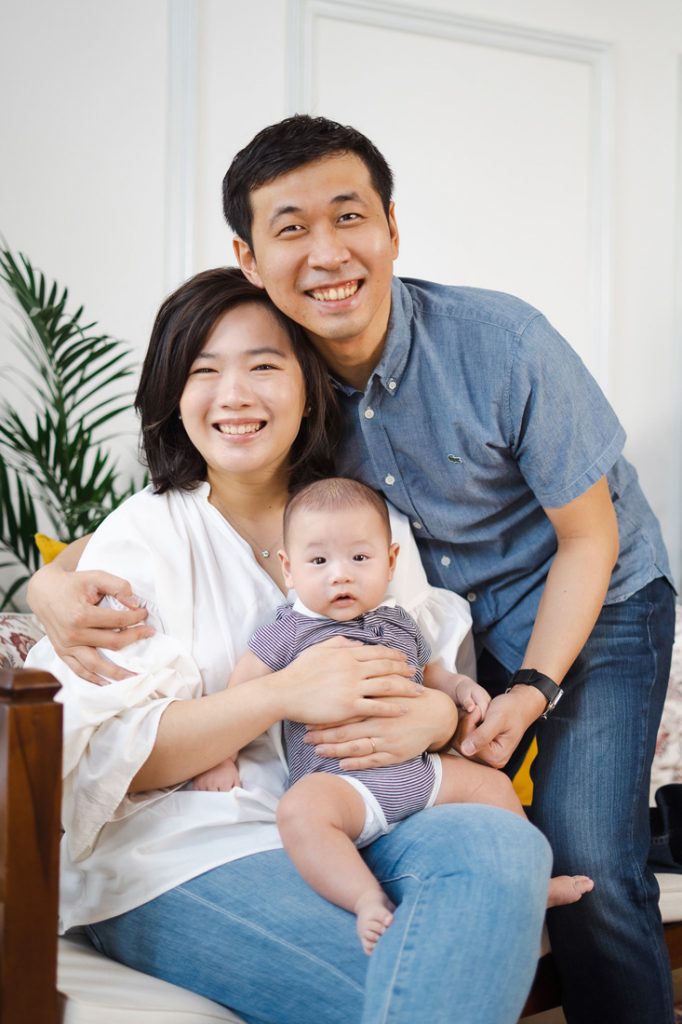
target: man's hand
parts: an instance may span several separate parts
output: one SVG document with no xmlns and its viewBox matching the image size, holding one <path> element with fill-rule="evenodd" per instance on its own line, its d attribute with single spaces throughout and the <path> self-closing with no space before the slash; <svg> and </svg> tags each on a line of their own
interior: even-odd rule
<svg viewBox="0 0 682 1024">
<path fill-rule="evenodd" d="M 461 754 L 471 759 L 498 769 L 504 767 L 527 729 L 542 713 L 546 705 L 545 699 L 534 688 L 523 686 L 495 697 L 489 704 L 484 720 L 472 731 L 466 717 L 459 725 L 455 739 L 455 746 Z"/>
<path fill-rule="evenodd" d="M 29 595 L 30 604 L 44 628 L 58 655 L 74 673 L 89 681 L 100 685 L 127 678 L 130 674 L 101 655 L 95 648 L 119 650 L 135 642 L 153 635 L 154 630 L 144 624 L 147 614 L 133 594 L 129 582 L 108 573 L 95 571 L 79 572 L 67 572 L 54 565 L 49 565 L 40 570 L 33 578 Z M 111 595 L 121 604 L 125 606 L 123 610 L 98 606 L 104 595 Z"/>
</svg>

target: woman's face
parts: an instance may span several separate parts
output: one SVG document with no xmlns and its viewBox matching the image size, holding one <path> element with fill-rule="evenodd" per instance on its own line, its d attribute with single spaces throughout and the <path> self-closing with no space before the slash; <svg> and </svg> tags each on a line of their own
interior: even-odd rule
<svg viewBox="0 0 682 1024">
<path fill-rule="evenodd" d="M 224 477 L 236 477 L 267 482 L 286 466 L 291 447 L 299 431 L 306 404 L 305 382 L 286 330 L 264 306 L 256 302 L 243 304 L 226 313 L 217 321 L 192 365 L 180 401 L 180 413 L 186 434 L 207 463 L 209 482 L 214 484 Z"/>
</svg>

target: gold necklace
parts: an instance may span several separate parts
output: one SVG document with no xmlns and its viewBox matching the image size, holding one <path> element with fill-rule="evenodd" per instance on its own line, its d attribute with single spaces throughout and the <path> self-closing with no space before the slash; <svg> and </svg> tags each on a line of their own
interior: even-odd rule
<svg viewBox="0 0 682 1024">
<path fill-rule="evenodd" d="M 238 526 L 232 517 L 228 514 L 223 506 L 215 505 L 217 509 L 226 521 L 230 524 L 237 534 L 247 541 L 256 555 L 261 557 L 265 560 L 269 559 L 273 551 L 282 547 L 283 541 L 281 531 L 275 541 L 275 545 L 270 544 L 266 546 L 261 545 L 242 525 Z"/>
</svg>

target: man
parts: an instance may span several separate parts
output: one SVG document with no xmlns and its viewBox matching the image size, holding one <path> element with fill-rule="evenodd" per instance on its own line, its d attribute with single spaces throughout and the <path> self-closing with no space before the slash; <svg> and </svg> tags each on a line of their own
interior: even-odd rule
<svg viewBox="0 0 682 1024">
<path fill-rule="evenodd" d="M 507 295 L 391 278 L 398 241 L 390 168 L 365 136 L 324 119 L 298 116 L 263 130 L 234 160 L 224 180 L 224 209 L 235 235 L 235 254 L 246 276 L 302 327 L 328 364 L 337 384 L 346 427 L 337 469 L 379 489 L 411 519 L 431 583 L 458 591 L 470 600 L 479 651 L 479 679 L 496 694 L 486 718 L 462 750 L 500 768 L 506 764 L 529 727 L 536 722 L 539 746 L 532 817 L 552 842 L 557 873 L 586 873 L 595 879 L 595 892 L 579 903 L 548 913 L 550 934 L 563 982 L 565 1013 L 571 1024 L 661 1024 L 672 1019 L 670 979 L 652 874 L 647 871 L 649 771 L 668 677 L 673 629 L 673 595 L 667 558 L 658 526 L 630 466 L 620 454 L 625 438 L 617 419 L 579 359 L 536 310 Z M 330 738 L 365 752 L 360 725 L 346 727 Z"/>
<path fill-rule="evenodd" d="M 669 670 L 674 611 L 670 572 L 660 531 L 630 465 L 620 456 L 625 434 L 597 386 L 575 354 L 538 312 L 513 296 L 392 278 L 399 242 L 389 166 L 370 141 L 358 132 L 322 118 L 297 116 L 265 129 L 234 159 L 224 181 L 225 214 L 237 237 L 234 250 L 245 275 L 303 328 L 335 378 L 346 429 L 339 449 L 338 472 L 362 478 L 409 516 L 431 584 L 453 589 L 470 600 L 479 655 L 479 680 L 495 695 L 484 722 L 462 744 L 463 753 L 500 768 L 536 727 L 539 746 L 532 817 L 553 844 L 556 872 L 594 877 L 596 890 L 577 904 L 548 912 L 548 925 L 563 984 L 563 1009 L 570 1024 L 661 1024 L 672 1020 L 672 993 L 653 875 L 647 870 L 649 773 Z M 366 736 L 362 722 L 323 732 L 322 755 L 347 757 L 349 769 L 384 764 L 389 756 L 381 735 Z M 93 629 L 74 630 L 73 643 L 98 642 Z M 143 618 L 132 611 L 115 623 L 123 627 Z M 106 582 L 101 580 L 82 604 L 96 601 Z"/>
</svg>

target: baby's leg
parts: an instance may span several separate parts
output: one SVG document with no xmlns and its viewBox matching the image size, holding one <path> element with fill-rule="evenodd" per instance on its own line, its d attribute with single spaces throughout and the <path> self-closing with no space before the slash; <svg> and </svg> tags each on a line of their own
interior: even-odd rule
<svg viewBox="0 0 682 1024">
<path fill-rule="evenodd" d="M 462 758 L 441 754 L 442 770 L 442 782 L 435 803 L 478 803 L 499 807 L 526 818 L 525 812 L 508 776 L 496 769 Z M 594 882 L 589 877 L 580 875 L 572 876 L 554 876 L 549 882 L 548 907 L 557 906 L 576 902 L 594 887 Z"/>
<path fill-rule="evenodd" d="M 365 863 L 353 842 L 362 831 L 365 820 L 365 805 L 359 792 L 341 777 L 316 772 L 301 779 L 283 796 L 279 804 L 277 820 L 285 849 L 302 876 L 320 895 L 356 915 L 358 933 L 365 952 L 370 954 L 378 940 L 392 921 L 393 905 Z"/>
</svg>

